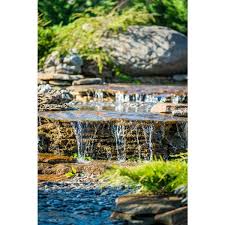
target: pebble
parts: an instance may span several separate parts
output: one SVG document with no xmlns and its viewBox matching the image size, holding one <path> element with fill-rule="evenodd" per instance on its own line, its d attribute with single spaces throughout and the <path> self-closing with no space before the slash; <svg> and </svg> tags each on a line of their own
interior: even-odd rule
<svg viewBox="0 0 225 225">
<path fill-rule="evenodd" d="M 88 177 L 83 176 L 81 177 L 75 177 L 69 180 L 61 182 L 46 182 L 39 185 L 38 192 L 38 197 L 39 201 L 38 206 L 38 224 L 41 225 L 60 224 L 67 225 L 87 225 L 85 224 L 94 225 L 106 224 L 111 225 L 122 225 L 125 223 L 122 221 L 114 221 L 110 220 L 110 216 L 112 211 L 115 207 L 115 199 L 120 196 L 128 193 L 133 191 L 131 189 L 122 187 L 107 187 L 101 188 L 101 183 L 97 181 L 97 177 L 93 182 L 88 182 Z M 91 179 L 95 179 L 92 176 Z"/>
</svg>

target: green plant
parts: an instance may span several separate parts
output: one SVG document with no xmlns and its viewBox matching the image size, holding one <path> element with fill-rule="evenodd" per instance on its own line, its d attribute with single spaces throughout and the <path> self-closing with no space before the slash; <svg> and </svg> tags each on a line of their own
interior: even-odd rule
<svg viewBox="0 0 225 225">
<path fill-rule="evenodd" d="M 96 62 L 98 66 L 101 75 L 104 65 L 112 65 L 112 62 L 108 53 L 102 50 L 100 46 L 101 42 L 101 38 L 109 32 L 114 33 L 121 31 L 125 31 L 129 25 L 142 25 L 151 23 L 154 19 L 151 14 L 150 14 L 145 10 L 136 11 L 134 8 L 132 8 L 125 11 L 121 14 L 110 14 L 103 16 L 98 16 L 92 17 L 85 13 L 78 15 L 76 20 L 66 26 L 60 27 L 57 28 L 56 33 L 54 40 L 57 42 L 57 46 L 55 49 L 59 51 L 63 55 L 73 48 L 77 49 L 80 55 L 89 60 L 92 60 Z M 93 9 L 92 12 L 96 12 Z"/>
<path fill-rule="evenodd" d="M 68 178 L 70 178 L 75 176 L 77 171 L 75 167 L 74 169 L 73 165 L 71 168 L 71 171 L 68 172 L 64 175 Z"/>
<path fill-rule="evenodd" d="M 48 54 L 50 54 L 52 50 L 56 45 L 56 42 L 54 41 L 55 31 L 53 27 L 48 27 L 49 21 L 44 21 L 41 15 L 38 15 L 38 51 L 39 67 L 43 67 L 44 62 Z"/>
<path fill-rule="evenodd" d="M 76 159 L 78 158 L 78 154 L 77 153 L 73 153 L 72 156 L 75 160 Z"/>
<path fill-rule="evenodd" d="M 132 167 L 126 168 L 118 166 L 113 167 L 104 174 L 104 179 L 107 179 L 108 183 L 113 184 L 125 184 L 130 185 L 135 187 L 140 186 L 142 191 L 148 191 L 152 193 L 172 193 L 179 188 L 183 186 L 187 186 L 187 162 L 181 159 L 177 160 L 165 161 L 161 159 L 159 160 L 155 160 L 151 162 Z"/>
<path fill-rule="evenodd" d="M 108 53 L 102 50 L 100 45 L 102 37 L 111 33 L 115 33 L 126 30 L 129 25 L 160 25 L 170 27 L 186 34 L 187 32 L 187 0 L 135 0 L 131 1 L 127 0 L 122 1 L 110 0 L 59 0 L 54 2 L 46 0 L 39 0 L 38 5 L 39 16 L 38 29 L 38 53 L 39 67 L 41 68 L 48 54 L 55 50 L 59 51 L 62 56 L 69 52 L 72 48 L 76 48 L 81 56 L 88 60 L 91 60 L 96 62 L 98 66 L 100 75 L 106 65 L 114 70 L 116 66 L 113 63 Z M 118 76 L 122 82 L 130 82 L 130 78 L 126 75 L 122 74 Z"/>
</svg>

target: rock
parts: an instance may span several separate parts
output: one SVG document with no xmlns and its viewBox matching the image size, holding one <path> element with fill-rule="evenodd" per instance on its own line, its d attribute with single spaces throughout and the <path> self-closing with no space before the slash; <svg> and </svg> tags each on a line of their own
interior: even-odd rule
<svg viewBox="0 0 225 225">
<path fill-rule="evenodd" d="M 156 104 L 151 108 L 151 112 L 154 113 L 171 113 L 175 110 L 183 110 L 187 109 L 187 104 L 183 104 L 167 103 L 162 103 L 160 102 Z"/>
<path fill-rule="evenodd" d="M 187 108 L 183 108 L 185 109 L 173 110 L 172 113 L 173 116 L 183 117 L 187 117 L 188 116 L 188 112 Z"/>
<path fill-rule="evenodd" d="M 68 65 L 77 66 L 81 66 L 83 65 L 83 61 L 81 57 L 77 54 L 74 54 L 67 56 L 63 59 L 63 63 L 67 64 Z"/>
<path fill-rule="evenodd" d="M 77 159 L 72 157 L 59 155 L 47 154 L 39 154 L 38 157 L 38 162 L 41 163 L 57 164 L 60 163 L 76 163 L 77 161 Z"/>
<path fill-rule="evenodd" d="M 116 65 L 120 67 L 122 72 L 134 76 L 140 76 L 163 75 L 181 74 L 186 73 L 187 69 L 187 40 L 186 36 L 176 31 L 166 27 L 156 26 L 130 26 L 126 32 L 112 35 L 109 34 L 108 37 L 102 38 L 100 46 L 107 52 L 111 55 L 113 61 Z"/>
<path fill-rule="evenodd" d="M 38 110 L 41 111 L 45 111 L 54 110 L 52 111 L 59 110 L 66 110 L 75 109 L 73 105 L 69 104 L 73 99 L 73 97 L 71 93 L 67 90 L 59 90 L 47 89 L 47 91 L 45 92 L 44 93 L 42 89 L 39 91 L 38 92 Z M 43 90 L 45 91 L 45 89 Z"/>
<path fill-rule="evenodd" d="M 38 88 L 38 94 L 43 94 L 48 92 L 52 90 L 51 86 L 49 84 L 45 84 L 43 85 L 39 85 Z"/>
<path fill-rule="evenodd" d="M 59 64 L 56 68 L 56 73 L 68 74 L 70 75 L 77 74 L 81 73 L 81 67 L 79 66 L 72 66 L 64 64 Z"/>
<path fill-rule="evenodd" d="M 38 79 L 47 81 L 50 80 L 59 80 L 72 81 L 82 79 L 85 77 L 82 75 L 70 75 L 66 74 L 46 73 L 40 73 L 38 77 Z"/>
<path fill-rule="evenodd" d="M 55 73 L 56 71 L 56 67 L 54 66 L 50 66 L 52 67 L 48 67 L 44 69 L 44 72 L 47 73 Z"/>
<path fill-rule="evenodd" d="M 173 75 L 173 80 L 180 82 L 181 81 L 187 81 L 187 75 L 183 74 L 175 74 L 177 75 Z"/>
<path fill-rule="evenodd" d="M 75 50 L 71 50 L 69 54 L 64 57 L 60 57 L 60 55 L 57 51 L 50 54 L 46 60 L 44 66 L 44 71 L 47 73 L 59 73 L 73 75 L 71 74 L 76 74 L 81 72 L 81 67 L 83 64 L 83 60 Z"/>
<path fill-rule="evenodd" d="M 187 95 L 182 95 L 178 96 L 173 96 L 171 100 L 173 101 L 171 102 L 176 104 L 179 103 L 187 103 L 188 102 L 188 98 Z"/>
<path fill-rule="evenodd" d="M 102 83 L 102 79 L 100 78 L 84 78 L 86 79 L 81 79 L 77 81 L 73 81 L 72 85 L 80 85 L 95 84 L 101 84 Z"/>
<path fill-rule="evenodd" d="M 154 224 L 158 224 L 155 218 L 160 219 L 155 216 L 158 215 L 162 215 L 167 212 L 171 212 L 172 210 L 176 210 L 176 208 L 181 207 L 181 199 L 183 198 L 172 196 L 174 197 L 167 197 L 157 196 L 134 194 L 132 195 L 128 195 L 122 196 L 116 199 L 116 208 L 114 212 L 112 213 L 111 218 L 112 219 L 122 220 L 129 221 L 129 224 L 144 224 L 149 225 Z M 172 224 L 167 224 L 170 225 Z"/>
<path fill-rule="evenodd" d="M 60 62 L 59 57 L 59 52 L 57 51 L 55 51 L 51 53 L 47 58 L 44 64 L 44 68 L 53 67 L 57 66 L 59 63 Z"/>
<path fill-rule="evenodd" d="M 71 86 L 72 82 L 71 81 L 61 80 L 51 80 L 50 79 L 49 84 L 53 85 L 62 86 Z"/>
<path fill-rule="evenodd" d="M 46 81 L 38 79 L 38 85 L 44 85 L 48 84 L 48 81 Z"/>
<path fill-rule="evenodd" d="M 186 206 L 173 210 L 172 210 L 168 212 L 156 215 L 155 217 L 155 221 L 160 224 L 165 225 L 187 225 L 187 206 Z"/>
<path fill-rule="evenodd" d="M 84 65 L 82 67 L 82 74 L 83 74 L 88 77 L 99 77 L 99 69 L 96 62 L 89 60 L 84 60 Z M 103 65 L 105 66 L 103 67 L 101 77 L 104 79 L 102 80 L 106 80 L 110 82 L 112 81 L 112 77 L 113 77 L 112 73 L 112 69 L 107 67 L 107 66 Z"/>
<path fill-rule="evenodd" d="M 139 195 L 125 195 L 127 196 L 122 196 L 116 199 L 116 212 L 122 212 L 134 215 L 154 215 L 160 213 L 166 212 L 174 209 L 180 205 L 181 198 L 175 197 L 162 197 Z"/>
</svg>

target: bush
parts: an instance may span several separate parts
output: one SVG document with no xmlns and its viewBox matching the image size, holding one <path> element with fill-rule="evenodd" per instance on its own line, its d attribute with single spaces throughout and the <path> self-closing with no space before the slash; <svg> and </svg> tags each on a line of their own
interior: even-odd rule
<svg viewBox="0 0 225 225">
<path fill-rule="evenodd" d="M 98 16 L 92 17 L 85 14 L 84 12 L 82 17 L 79 13 L 80 18 L 71 23 L 66 26 L 58 27 L 54 40 L 55 40 L 57 44 L 56 50 L 60 52 L 60 54 L 64 55 L 70 50 L 74 48 L 78 51 L 80 55 L 84 57 L 88 60 L 92 60 L 96 62 L 99 68 L 99 72 L 101 73 L 104 65 L 106 64 L 110 65 L 111 61 L 107 53 L 101 50 L 99 46 L 101 38 L 109 32 L 117 32 L 121 30 L 125 31 L 129 25 L 143 25 L 151 23 L 155 19 L 145 10 L 136 11 L 136 10 L 132 8 L 127 10 L 122 14 L 109 14 L 106 16 Z M 92 10 L 93 14 L 96 10 Z"/>
<path fill-rule="evenodd" d="M 51 53 L 52 49 L 52 48 L 56 46 L 56 44 L 54 40 L 55 32 L 53 28 L 51 27 L 47 27 L 48 23 L 49 22 L 44 22 L 44 21 L 39 14 L 38 21 L 38 57 L 39 61 L 38 66 L 41 67 L 42 67 L 45 59 L 47 55 Z"/>
<path fill-rule="evenodd" d="M 99 48 L 99 42 L 101 37 L 109 31 L 116 32 L 126 30 L 127 26 L 132 25 L 158 25 L 167 26 L 186 34 L 187 32 L 187 0 L 135 0 L 131 1 L 127 0 L 122 1 L 110 0 L 85 0 L 59 0 L 54 2 L 46 0 L 39 0 L 38 7 L 39 12 L 41 15 L 38 25 L 38 50 L 39 66 L 43 65 L 43 61 L 50 52 L 56 49 L 63 55 L 68 52 L 71 48 L 76 48 L 81 56 L 82 56 L 89 60 L 94 60 L 97 64 L 101 74 L 104 64 L 112 65 L 109 56 Z"/>
<path fill-rule="evenodd" d="M 184 160 L 174 160 L 168 161 L 158 160 L 154 160 L 154 161 L 144 164 L 137 166 L 126 168 L 119 166 L 115 166 L 106 172 L 103 177 L 107 179 L 109 184 L 125 184 L 136 187 L 141 186 L 141 191 L 148 191 L 152 193 L 161 194 L 167 193 L 172 193 L 181 187 L 187 187 L 187 162 Z"/>
</svg>

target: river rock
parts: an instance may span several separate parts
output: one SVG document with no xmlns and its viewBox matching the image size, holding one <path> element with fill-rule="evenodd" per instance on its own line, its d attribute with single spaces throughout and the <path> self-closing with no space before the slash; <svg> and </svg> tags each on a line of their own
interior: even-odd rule
<svg viewBox="0 0 225 225">
<path fill-rule="evenodd" d="M 72 85 L 81 85 L 96 84 L 101 84 L 102 83 L 102 79 L 100 78 L 84 78 L 86 79 L 81 79 L 77 81 L 73 81 Z"/>
<path fill-rule="evenodd" d="M 71 86 L 72 82 L 71 81 L 63 80 L 51 80 L 50 79 L 49 84 L 57 86 Z"/>
<path fill-rule="evenodd" d="M 167 103 L 162 103 L 160 102 L 156 104 L 151 108 L 151 112 L 154 113 L 171 113 L 175 110 L 180 110 L 180 109 L 182 110 L 187 109 L 187 104 L 183 104 Z"/>
<path fill-rule="evenodd" d="M 166 27 L 158 26 L 129 26 L 126 32 L 112 35 L 109 34 L 108 37 L 104 37 L 101 42 L 101 46 L 104 50 L 110 54 L 114 63 L 121 68 L 121 71 L 127 74 L 135 76 L 167 75 L 177 74 L 181 74 L 186 73 L 187 69 L 187 37 L 184 35 L 176 31 Z"/>
<path fill-rule="evenodd" d="M 172 210 L 168 212 L 156 215 L 155 217 L 155 221 L 159 224 L 172 225 L 187 225 L 187 206 L 186 206 L 173 210 Z"/>
</svg>

